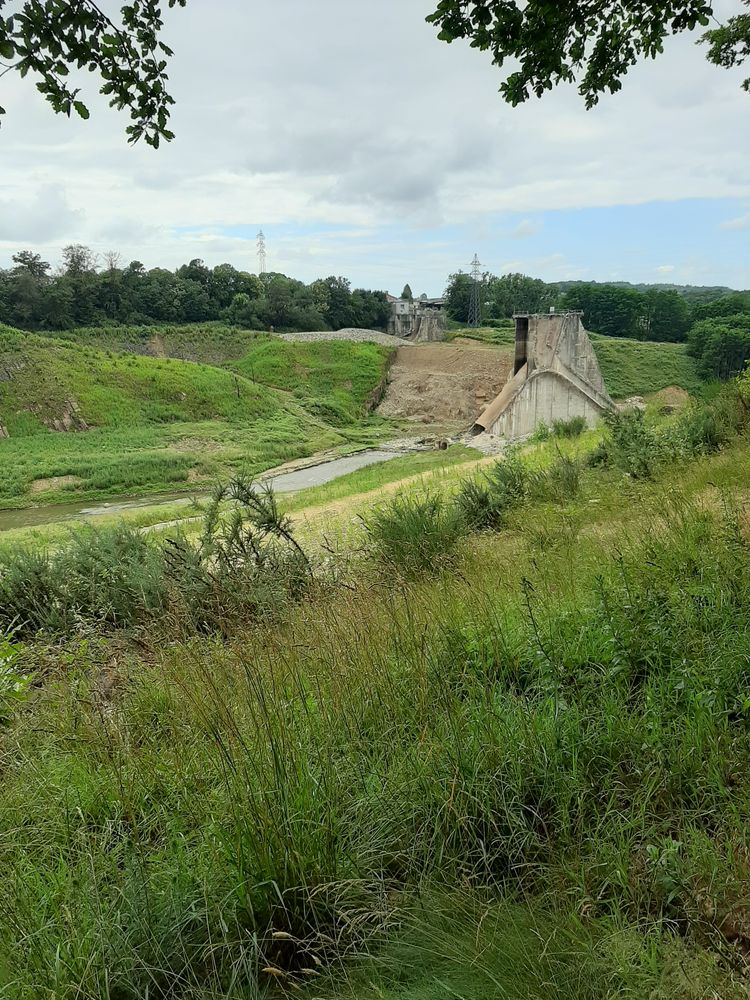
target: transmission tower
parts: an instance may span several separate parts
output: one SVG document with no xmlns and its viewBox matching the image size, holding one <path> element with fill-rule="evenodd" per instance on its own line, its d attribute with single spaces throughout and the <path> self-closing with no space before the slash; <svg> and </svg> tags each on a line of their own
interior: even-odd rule
<svg viewBox="0 0 750 1000">
<path fill-rule="evenodd" d="M 471 272 L 472 284 L 468 320 L 469 327 L 476 328 L 481 327 L 482 313 L 481 293 L 482 281 L 481 263 L 476 253 L 471 263 L 472 270 Z"/>
<path fill-rule="evenodd" d="M 258 233 L 257 240 L 257 250 L 259 274 L 266 274 L 266 240 L 262 230 Z"/>
</svg>

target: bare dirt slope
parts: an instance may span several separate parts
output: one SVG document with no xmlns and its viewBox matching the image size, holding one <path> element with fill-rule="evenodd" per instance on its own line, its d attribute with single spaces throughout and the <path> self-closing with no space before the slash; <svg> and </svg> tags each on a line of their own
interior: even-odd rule
<svg viewBox="0 0 750 1000">
<path fill-rule="evenodd" d="M 399 347 L 390 370 L 386 392 L 378 411 L 382 416 L 404 418 L 429 423 L 440 421 L 452 421 L 469 424 L 501 390 L 507 381 L 513 362 L 513 349 L 509 347 L 488 347 L 463 344 L 429 344 Z"/>
</svg>

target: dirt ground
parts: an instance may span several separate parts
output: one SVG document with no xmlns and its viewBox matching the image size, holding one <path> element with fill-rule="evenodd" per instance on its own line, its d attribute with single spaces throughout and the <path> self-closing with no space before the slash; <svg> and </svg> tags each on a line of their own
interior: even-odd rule
<svg viewBox="0 0 750 1000">
<path fill-rule="evenodd" d="M 479 414 L 499 393 L 507 381 L 513 362 L 513 349 L 508 347 L 488 347 L 463 344 L 428 344 L 400 347 L 391 366 L 385 396 L 377 411 L 382 415 L 391 418 L 404 418 L 428 424 L 448 420 L 467 424 L 472 423 Z"/>
</svg>

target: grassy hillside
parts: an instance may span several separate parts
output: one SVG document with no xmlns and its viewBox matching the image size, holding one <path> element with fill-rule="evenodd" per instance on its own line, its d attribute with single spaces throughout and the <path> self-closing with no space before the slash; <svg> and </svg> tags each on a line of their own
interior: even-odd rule
<svg viewBox="0 0 750 1000">
<path fill-rule="evenodd" d="M 335 424 L 348 422 L 364 414 L 369 405 L 376 401 L 377 393 L 386 373 L 390 349 L 376 344 L 341 341 L 298 343 L 267 337 L 255 341 L 241 360 L 233 364 L 232 368 L 249 379 L 290 392 L 312 412 Z"/>
<path fill-rule="evenodd" d="M 646 342 L 590 334 L 609 393 L 615 400 L 634 395 L 645 395 L 672 385 L 678 386 L 693 394 L 700 393 L 705 384 L 698 375 L 695 359 L 689 357 L 685 344 Z"/>
<path fill-rule="evenodd" d="M 132 353 L 156 357 L 168 357 L 218 365 L 241 358 L 251 343 L 262 334 L 229 326 L 221 322 L 159 326 L 119 326 L 82 328 L 70 331 L 52 332 L 44 335 L 73 343 L 105 350 Z"/>
<path fill-rule="evenodd" d="M 672 462 L 648 480 L 597 467 L 557 480 L 557 492 L 511 502 L 495 530 L 465 531 L 416 577 L 379 563 L 363 530 L 357 552 L 346 552 L 331 575 L 314 562 L 320 585 L 302 585 L 263 616 L 257 612 L 245 565 L 210 566 L 226 613 L 220 638 L 182 630 L 187 620 L 156 587 L 157 545 L 130 538 L 113 578 L 151 610 L 132 637 L 91 627 L 102 596 L 86 586 L 100 556 L 108 572 L 121 541 L 84 534 L 57 562 L 61 593 L 77 568 L 76 603 L 59 645 L 0 646 L 11 688 L 2 707 L 0 810 L 0 984 L 13 1000 L 171 997 L 212 1000 L 291 995 L 308 1000 L 602 1000 L 621 996 L 639 1000 L 746 1000 L 748 993 L 748 887 L 750 579 L 748 524 L 739 507 L 750 472 L 747 426 L 720 453 Z M 21 559 L 10 558 L 15 578 L 0 574 L 0 582 L 29 605 Z M 423 542 L 416 520 L 403 536 L 412 545 Z M 51 566 L 26 558 L 30 576 Z"/>
<path fill-rule="evenodd" d="M 218 368 L 173 360 L 110 353 L 5 329 L 0 331 L 0 367 L 10 375 L 0 383 L 0 421 L 11 434 L 45 429 L 45 422 L 58 420 L 72 407 L 82 421 L 94 427 L 121 427 L 186 420 L 200 421 L 209 419 L 246 420 L 274 417 L 280 408 L 278 395 L 259 384 Z"/>
<path fill-rule="evenodd" d="M 365 350 L 369 345 L 335 345 L 355 350 L 335 352 L 339 363 L 314 376 L 312 362 L 295 367 L 290 359 L 294 351 L 284 350 L 290 373 L 285 385 L 281 369 L 275 374 L 266 352 L 252 379 L 240 373 L 189 362 L 104 352 L 93 348 L 1 328 L 0 339 L 0 423 L 10 436 L 0 440 L 0 457 L 5 473 L 0 482 L 0 505 L 104 497 L 123 493 L 182 488 L 240 468 L 254 474 L 293 458 L 306 456 L 326 448 L 369 439 L 358 422 L 368 393 L 374 392 L 381 378 L 386 358 L 382 349 Z M 302 391 L 306 371 L 311 373 L 308 393 Z M 56 429 L 66 426 L 86 433 L 60 433 Z"/>
</svg>

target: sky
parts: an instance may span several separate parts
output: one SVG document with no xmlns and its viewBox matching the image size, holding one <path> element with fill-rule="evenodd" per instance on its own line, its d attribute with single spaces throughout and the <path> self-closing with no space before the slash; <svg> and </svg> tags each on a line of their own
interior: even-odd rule
<svg viewBox="0 0 750 1000">
<path fill-rule="evenodd" d="M 255 235 L 263 228 L 268 245 L 268 267 L 306 281 L 331 274 L 347 276 L 356 286 L 441 294 L 449 274 L 468 267 L 475 252 L 492 273 L 524 272 L 550 281 L 576 279 L 750 287 L 750 96 L 739 89 L 743 73 L 712 67 L 690 35 L 668 40 L 663 57 L 631 70 L 621 91 L 587 112 L 575 89 L 567 86 L 513 109 L 499 97 L 500 71 L 465 43 L 444 44 L 424 19 L 436 6 L 428 0 L 188 0 L 187 8 L 168 11 L 164 38 L 176 52 L 169 68 L 176 140 L 158 150 L 126 143 L 127 115 L 109 109 L 90 75 L 80 81 L 92 115 L 88 122 L 55 116 L 29 81 L 10 74 L 0 80 L 0 102 L 8 110 L 0 131 L 0 268 L 21 248 L 33 248 L 57 264 L 62 247 L 75 241 L 153 266 L 175 267 L 195 257 L 257 271 Z M 741 10 L 739 0 L 717 0 L 719 18 Z"/>
</svg>

